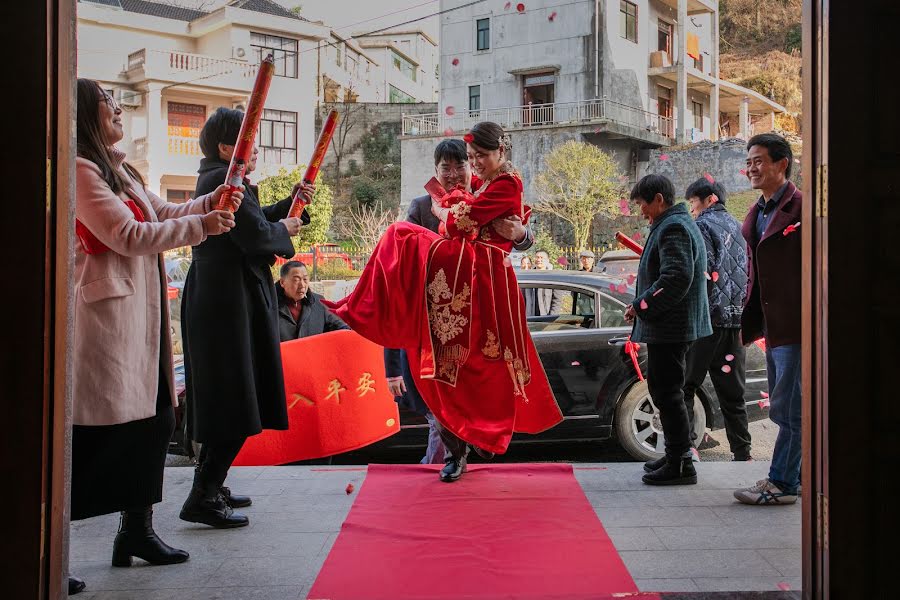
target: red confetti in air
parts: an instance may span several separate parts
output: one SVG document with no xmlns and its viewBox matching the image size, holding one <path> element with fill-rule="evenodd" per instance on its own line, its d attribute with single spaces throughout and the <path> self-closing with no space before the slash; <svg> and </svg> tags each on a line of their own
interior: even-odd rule
<svg viewBox="0 0 900 600">
<path fill-rule="evenodd" d="M 642 310 L 646 310 L 648 309 L 648 305 L 645 299 L 642 299 L 639 305 Z"/>
<path fill-rule="evenodd" d="M 760 400 L 757 405 L 761 408 L 769 408 L 771 403 L 767 400 Z"/>
<path fill-rule="evenodd" d="M 445 109 L 445 113 L 449 116 L 453 116 L 455 113 L 455 108 L 452 106 L 447 106 Z"/>
<path fill-rule="evenodd" d="M 769 398 L 769 393 L 762 391 L 760 391 L 760 394 L 762 398 L 767 399 Z"/>
<path fill-rule="evenodd" d="M 454 66 L 458 66 L 460 61 L 459 62 L 459 58 L 454 58 L 451 62 L 452 65 Z"/>
<path fill-rule="evenodd" d="M 351 494 L 354 490 L 355 489 L 353 484 L 349 482 L 345 489 L 346 494 Z"/>
<path fill-rule="evenodd" d="M 709 280 L 711 279 L 710 275 L 706 272 L 704 272 L 704 276 L 705 276 L 707 280 Z"/>
<path fill-rule="evenodd" d="M 789 583 L 785 582 L 779 582 L 777 585 L 778 588 L 784 591 L 790 591 L 791 587 Z"/>
<path fill-rule="evenodd" d="M 722 372 L 727 374 L 731 372 L 732 370 L 731 366 L 727 365 L 723 365 L 721 368 L 721 370 Z"/>
<path fill-rule="evenodd" d="M 597 134 L 601 133 L 601 128 L 598 127 L 594 129 L 593 133 Z"/>
<path fill-rule="evenodd" d="M 637 233 L 636 231 L 632 237 L 633 240 L 637 241 L 641 239 L 642 238 L 642 234 L 638 231 Z"/>
<path fill-rule="evenodd" d="M 630 274 L 627 278 L 628 283 L 629 285 L 633 285 L 636 280 L 636 275 L 632 274 Z"/>
<path fill-rule="evenodd" d="M 609 286 L 610 291 L 616 291 L 617 289 L 616 284 L 610 283 Z"/>
<path fill-rule="evenodd" d="M 659 289 L 655 291 L 652 295 L 654 297 L 658 295 L 664 291 L 664 288 L 659 288 Z"/>
<path fill-rule="evenodd" d="M 729 354 L 725 356 L 725 360 L 728 362 L 732 362 L 734 359 L 735 358 L 733 354 Z"/>
<path fill-rule="evenodd" d="M 571 364 L 571 366 L 580 366 L 581 363 L 578 361 L 572 361 Z"/>
<path fill-rule="evenodd" d="M 554 11 L 548 16 L 548 20 L 552 22 L 554 21 L 557 15 L 558 14 Z"/>
<path fill-rule="evenodd" d="M 621 210 L 625 210 L 628 206 L 628 200 L 627 200 L 623 198 L 619 200 L 619 206 Z"/>
<path fill-rule="evenodd" d="M 747 174 L 747 170 L 745 169 L 740 169 L 740 174 L 746 176 Z"/>
<path fill-rule="evenodd" d="M 452 128 L 447 128 L 443 133 L 444 136 L 447 137 L 452 137 L 454 134 Z"/>
<path fill-rule="evenodd" d="M 669 155 L 667 154 L 662 154 L 659 156 L 659 160 L 664 161 L 668 160 L 669 159 Z"/>
<path fill-rule="evenodd" d="M 506 10 L 509 10 L 511 6 L 511 2 L 507 2 L 504 6 L 505 11 Z"/>
<path fill-rule="evenodd" d="M 715 182 L 715 180 L 712 175 L 708 173 L 704 173 L 704 177 L 712 184 L 716 183 Z"/>
<path fill-rule="evenodd" d="M 520 13 L 524 12 L 525 10 L 525 4 L 523 3 L 518 3 L 516 7 L 516 10 Z"/>
<path fill-rule="evenodd" d="M 715 272 L 715 271 L 711 273 L 711 279 L 713 282 L 717 282 L 719 278 L 719 276 L 718 272 Z"/>
<path fill-rule="evenodd" d="M 627 291 L 627 284 L 623 283 L 617 286 L 617 291 L 621 294 L 625 294 Z"/>
<path fill-rule="evenodd" d="M 557 259 L 558 264 L 562 266 L 566 266 L 569 264 L 567 258 L 564 256 L 562 256 Z"/>
</svg>

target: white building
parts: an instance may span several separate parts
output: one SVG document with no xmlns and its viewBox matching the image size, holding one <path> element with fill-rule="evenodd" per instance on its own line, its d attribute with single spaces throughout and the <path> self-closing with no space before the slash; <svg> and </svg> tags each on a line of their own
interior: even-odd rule
<svg viewBox="0 0 900 600">
<path fill-rule="evenodd" d="M 757 93 L 718 79 L 718 0 L 530 0 L 519 13 L 517 3 L 485 2 L 452 11 L 468 2 L 464 0 L 441 0 L 441 37 L 441 113 L 407 120 L 403 133 L 418 135 L 464 130 L 479 120 L 495 120 L 509 128 L 591 121 L 616 123 L 616 135 L 626 134 L 651 146 L 719 138 L 720 133 L 747 136 L 755 130 L 772 130 L 775 114 L 786 109 Z"/>
<path fill-rule="evenodd" d="M 317 134 L 315 123 L 317 104 L 330 101 L 390 102 L 431 100 L 436 94 L 437 49 L 433 41 L 422 34 L 404 32 L 365 39 L 374 47 L 366 50 L 359 42 L 347 39 L 320 22 L 312 22 L 297 15 L 272 0 L 215 0 L 178 2 L 178 6 L 150 0 L 78 0 L 78 75 L 97 80 L 125 107 L 123 151 L 145 177 L 151 190 L 176 202 L 192 194 L 201 155 L 198 143 L 199 132 L 207 117 L 219 107 L 244 107 L 254 82 L 260 60 L 270 52 L 275 54 L 276 66 L 257 140 L 261 155 L 255 181 L 284 167 L 290 170 L 310 157 Z M 417 68 L 412 78 L 392 61 L 395 52 Z M 430 77 L 419 76 L 419 69 L 429 69 Z M 397 98 L 394 88 L 413 99 Z"/>
<path fill-rule="evenodd" d="M 439 49 L 436 41 L 421 29 L 413 30 L 393 30 L 372 34 L 355 34 L 355 41 L 379 63 L 381 74 L 377 80 L 382 86 L 384 102 L 438 102 L 440 88 L 439 65 Z"/>
</svg>

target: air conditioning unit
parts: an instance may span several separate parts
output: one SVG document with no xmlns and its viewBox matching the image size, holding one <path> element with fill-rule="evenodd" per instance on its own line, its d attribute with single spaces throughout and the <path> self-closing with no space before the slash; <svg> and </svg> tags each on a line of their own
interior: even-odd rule
<svg viewBox="0 0 900 600">
<path fill-rule="evenodd" d="M 124 107 L 138 107 L 142 105 L 143 101 L 143 94 L 139 92 L 127 90 L 120 90 L 119 95 L 119 104 Z"/>
<path fill-rule="evenodd" d="M 240 60 L 248 60 L 250 55 L 249 50 L 245 47 L 232 47 L 232 58 Z"/>
<path fill-rule="evenodd" d="M 246 101 L 237 101 L 232 103 L 232 108 L 236 110 L 245 111 L 246 111 Z"/>
</svg>

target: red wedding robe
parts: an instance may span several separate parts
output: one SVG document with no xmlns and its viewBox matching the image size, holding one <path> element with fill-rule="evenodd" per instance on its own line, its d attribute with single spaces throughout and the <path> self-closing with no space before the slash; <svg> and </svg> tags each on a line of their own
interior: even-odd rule
<svg viewBox="0 0 900 600">
<path fill-rule="evenodd" d="M 563 419 L 527 329 L 523 299 L 507 257 L 513 243 L 496 234 L 489 222 L 514 214 L 526 221 L 528 216 L 522 200 L 522 182 L 516 172 L 504 172 L 473 195 L 458 189 L 443 197 L 442 204 L 450 208 L 445 237 L 409 222 L 391 225 L 377 245 L 352 294 L 336 303 L 324 302 L 357 333 L 381 346 L 406 349 L 417 387 L 432 412 L 447 429 L 469 444 L 497 453 L 505 453 L 514 431 L 537 433 L 552 427 Z M 482 187 L 476 178 L 472 188 Z"/>
</svg>

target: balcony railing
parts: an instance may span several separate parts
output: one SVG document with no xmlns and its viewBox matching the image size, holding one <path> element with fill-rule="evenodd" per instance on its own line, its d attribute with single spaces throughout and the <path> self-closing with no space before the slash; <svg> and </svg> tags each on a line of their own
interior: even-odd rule
<svg viewBox="0 0 900 600">
<path fill-rule="evenodd" d="M 187 138 L 170 136 L 168 139 L 168 154 L 191 156 L 202 156 L 199 144 L 199 140 L 195 138 Z"/>
<path fill-rule="evenodd" d="M 569 103 L 536 104 L 499 108 L 461 111 L 451 116 L 440 113 L 406 115 L 402 117 L 402 135 L 416 136 L 441 135 L 449 131 L 465 131 L 479 121 L 494 121 L 506 129 L 517 129 L 545 125 L 576 125 L 597 122 L 612 122 L 639 128 L 664 137 L 672 137 L 672 119 L 653 113 L 606 99 L 596 99 Z"/>
<path fill-rule="evenodd" d="M 252 87 L 259 66 L 247 62 L 170 50 L 142 49 L 129 54 L 127 66 L 129 77 L 136 69 L 142 69 L 146 78 L 183 82 L 201 80 L 208 85 L 222 85 L 239 88 Z"/>
</svg>

